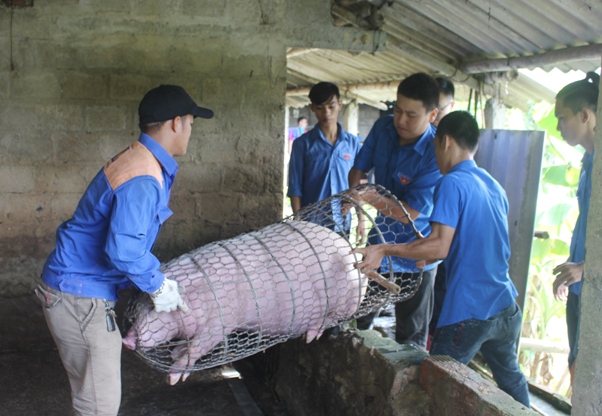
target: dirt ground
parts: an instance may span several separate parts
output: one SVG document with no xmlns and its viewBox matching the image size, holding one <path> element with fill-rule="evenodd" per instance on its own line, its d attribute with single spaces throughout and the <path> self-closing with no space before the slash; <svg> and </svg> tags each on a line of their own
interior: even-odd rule
<svg viewBox="0 0 602 416">
<path fill-rule="evenodd" d="M 0 416 L 66 416 L 72 414 L 69 382 L 55 345 L 48 330 L 38 301 L 30 296 L 21 298 L 0 300 Z M 254 381 L 251 374 L 248 380 L 222 376 L 222 367 L 192 373 L 186 382 L 170 387 L 166 382 L 166 375 L 152 368 L 132 351 L 124 349 L 122 353 L 122 398 L 119 416 L 186 416 L 191 415 L 218 416 L 260 416 L 265 414 L 279 416 L 271 402 L 272 398 L 262 385 L 247 386 Z M 267 413 L 260 410 L 254 398 L 249 393 L 249 389 L 257 394 L 262 405 L 268 409 Z"/>
<path fill-rule="evenodd" d="M 185 383 L 174 386 L 167 385 L 164 375 L 150 368 L 132 352 L 124 350 L 122 358 L 122 402 L 119 415 L 128 416 L 186 416 L 190 415 L 219 416 L 227 415 L 236 416 L 245 416 L 249 413 L 241 408 L 230 385 L 232 380 L 222 377 L 220 368 L 193 373 Z M 56 350 L 50 349 L 39 351 L 11 352 L 0 353 L 0 416 L 63 416 L 71 414 L 70 393 L 68 380 Z"/>
</svg>

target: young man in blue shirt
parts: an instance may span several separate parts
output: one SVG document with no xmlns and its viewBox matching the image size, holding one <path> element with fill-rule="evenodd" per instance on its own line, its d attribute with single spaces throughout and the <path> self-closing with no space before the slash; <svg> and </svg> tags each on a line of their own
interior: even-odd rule
<svg viewBox="0 0 602 416">
<path fill-rule="evenodd" d="M 120 406 L 121 392 L 120 359 L 122 346 L 120 332 L 116 325 L 113 309 L 120 290 L 133 285 L 150 294 L 157 312 L 170 312 L 179 309 L 185 314 L 189 309 L 179 294 L 177 282 L 164 277 L 159 270 L 160 262 L 151 252 L 161 225 L 173 213 L 168 207 L 171 188 L 179 166 L 173 157 L 186 154 L 194 117 L 213 118 L 213 111 L 197 106 L 182 87 L 171 85 L 162 85 L 146 93 L 139 106 L 139 120 L 141 132 L 139 140 L 107 162 L 92 181 L 80 201 L 72 217 L 57 228 L 56 247 L 47 260 L 42 273 L 42 282 L 35 291 L 43 303 L 46 320 L 57 346 L 71 385 L 73 407 L 77 415 L 116 415 Z"/>
<path fill-rule="evenodd" d="M 344 130 L 341 124 L 337 120 L 342 104 L 338 87 L 334 84 L 329 82 L 320 82 L 312 87 L 309 94 L 311 111 L 315 114 L 318 121 L 314 128 L 294 141 L 289 166 L 289 178 L 288 195 L 291 200 L 292 209 L 294 213 L 306 206 L 348 189 L 348 174 L 360 149 L 360 142 L 358 137 Z M 340 206 L 332 209 L 333 219 L 337 225 L 335 231 L 346 232 L 351 227 L 347 216 L 341 216 Z"/>
<path fill-rule="evenodd" d="M 384 187 L 396 196 L 410 215 L 420 233 L 426 237 L 430 232 L 429 218 L 432 208 L 434 187 L 441 176 L 436 161 L 433 142 L 436 129 L 432 124 L 437 117 L 439 100 L 439 87 L 435 79 L 424 73 L 417 73 L 406 78 L 399 84 L 393 116 L 387 115 L 376 121 L 364 143 L 349 174 L 349 184 L 351 188 L 365 180 L 369 171 L 374 168 L 375 183 Z M 414 296 L 395 305 L 396 323 L 396 342 L 412 344 L 426 350 L 429 325 L 432 314 L 434 298 L 433 289 L 436 264 L 431 264 L 424 268 L 422 282 Z M 374 199 L 365 201 L 380 210 L 378 230 L 372 229 L 369 238 L 370 244 L 383 243 L 406 243 L 417 238 L 402 210 L 389 212 L 390 206 L 377 194 Z M 381 273 L 394 272 L 395 276 L 405 282 L 417 280 L 420 272 L 413 260 L 399 258 L 391 264 L 385 259 L 379 269 Z M 358 329 L 370 328 L 374 314 L 358 319 Z M 380 232 L 386 241 L 381 241 Z"/>
<path fill-rule="evenodd" d="M 559 300 L 566 300 L 566 317 L 570 351 L 568 359 L 571 378 L 571 384 L 574 377 L 575 365 L 578 352 L 578 344 L 581 310 L 581 291 L 583 272 L 583 265 L 586 258 L 585 246 L 586 242 L 586 230 L 592 183 L 591 184 L 595 139 L 596 115 L 599 91 L 600 76 L 593 72 L 589 72 L 584 80 L 577 81 L 567 85 L 556 96 L 555 114 L 558 120 L 558 128 L 564 140 L 572 146 L 580 145 L 585 149 L 577 192 L 579 211 L 579 216 L 575 225 L 570 247 L 570 255 L 568 261 L 556 267 L 553 272 L 558 275 L 553 284 L 554 295 Z"/>
<path fill-rule="evenodd" d="M 380 244 L 352 250 L 363 255 L 363 260 L 357 266 L 363 273 L 378 268 L 384 256 L 395 256 L 420 260 L 423 264 L 443 258 L 447 271 L 447 290 L 430 355 L 447 355 L 466 365 L 480 350 L 487 362 L 499 387 L 525 406 L 530 406 L 526 380 L 519 367 L 516 351 L 516 345 L 522 322 L 522 314 L 515 300 L 517 292 L 508 274 L 510 250 L 507 223 L 508 203 L 504 189 L 484 170 L 477 167 L 473 159 L 478 144 L 479 132 L 477 123 L 468 112 L 458 111 L 449 114 L 441 120 L 434 140 L 437 162 L 443 177 L 436 186 L 434 197 L 434 208 L 430 218 L 432 229 L 428 237 L 405 244 Z"/>
<path fill-rule="evenodd" d="M 437 268 L 434 286 L 434 301 L 433 312 L 429 327 L 429 340 L 432 340 L 437 324 L 441 310 L 442 304 L 445 294 L 445 265 L 441 262 Z M 441 119 L 452 111 L 454 106 L 455 87 L 452 81 L 444 77 L 437 77 L 436 80 L 439 86 L 439 95 L 438 114 L 433 124 L 436 128 Z"/>
</svg>

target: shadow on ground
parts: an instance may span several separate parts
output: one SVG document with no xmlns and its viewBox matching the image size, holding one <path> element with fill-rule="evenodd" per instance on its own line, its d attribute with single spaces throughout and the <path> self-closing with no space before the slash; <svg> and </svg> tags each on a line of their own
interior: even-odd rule
<svg viewBox="0 0 602 416">
<path fill-rule="evenodd" d="M 0 300 L 0 416 L 64 416 L 72 414 L 69 382 L 58 353 L 46 326 L 40 305 L 32 296 Z M 236 416 L 263 415 L 254 400 L 249 396 L 247 387 L 250 381 L 224 378 L 221 367 L 192 373 L 185 383 L 169 386 L 166 381 L 166 374 L 157 371 L 149 366 L 132 351 L 124 349 L 122 355 L 122 398 L 119 416 L 186 416 L 190 415 L 219 416 Z M 269 400 L 269 395 L 262 394 L 262 386 L 248 386 L 262 397 Z M 275 412 L 266 413 L 275 416 Z"/>
<path fill-rule="evenodd" d="M 170 387 L 165 381 L 165 376 L 150 368 L 130 351 L 124 351 L 122 358 L 122 402 L 119 415 L 126 416 L 159 416 L 168 415 L 173 416 L 202 415 L 207 416 L 244 415 L 228 384 L 228 380 L 222 377 L 220 368 L 193 373 L 185 383 Z M 0 366 L 2 370 L 0 378 L 0 415 L 20 416 L 63 416 L 71 414 L 70 393 L 68 380 L 56 349 L 43 351 L 11 352 L 0 353 Z"/>
</svg>

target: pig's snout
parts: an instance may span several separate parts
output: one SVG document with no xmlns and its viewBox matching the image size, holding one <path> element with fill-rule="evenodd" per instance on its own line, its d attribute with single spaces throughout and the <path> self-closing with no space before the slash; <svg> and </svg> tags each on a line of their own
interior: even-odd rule
<svg viewBox="0 0 602 416">
<path fill-rule="evenodd" d="M 126 335 L 122 340 L 123 345 L 127 348 L 131 350 L 135 350 L 136 348 L 136 334 L 134 330 L 132 328 Z"/>
</svg>

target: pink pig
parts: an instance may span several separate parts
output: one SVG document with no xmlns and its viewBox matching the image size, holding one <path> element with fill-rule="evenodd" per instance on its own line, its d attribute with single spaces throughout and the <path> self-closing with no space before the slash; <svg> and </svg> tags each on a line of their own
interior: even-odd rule
<svg viewBox="0 0 602 416">
<path fill-rule="evenodd" d="M 265 340 L 264 349 L 276 343 L 306 334 L 308 343 L 320 337 L 325 329 L 334 325 L 340 320 L 350 318 L 358 309 L 366 290 L 366 277 L 353 267 L 356 260 L 346 239 L 330 229 L 309 222 L 291 221 L 271 225 L 260 230 L 202 247 L 171 261 L 163 266 L 162 271 L 166 277 L 176 280 L 184 291 L 182 296 L 192 311 L 187 314 L 180 312 L 158 313 L 153 310 L 150 302 L 142 311 L 123 340 L 126 348 L 143 350 L 156 347 L 175 339 L 185 340 L 172 350 L 168 381 L 173 385 L 181 378 L 185 380 L 196 361 L 208 353 L 227 354 L 227 348 L 215 349 L 219 344 L 227 345 L 227 337 L 234 332 L 250 334 Z M 230 362 L 260 351 L 256 350 L 231 358 Z"/>
</svg>

